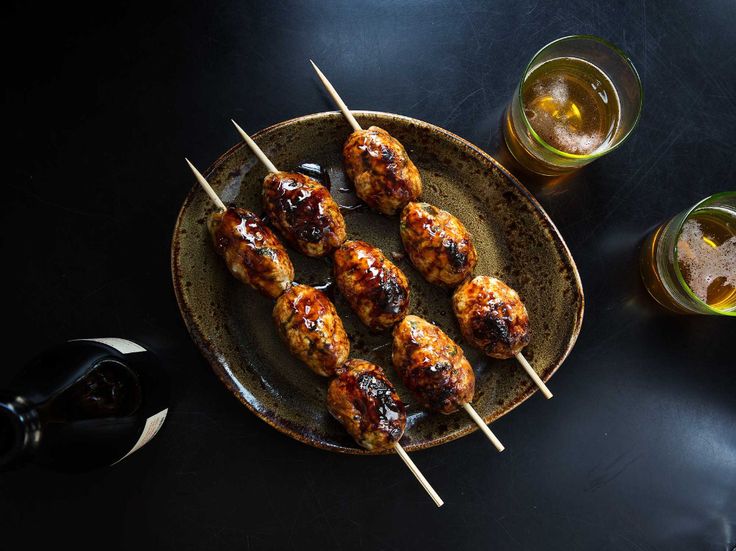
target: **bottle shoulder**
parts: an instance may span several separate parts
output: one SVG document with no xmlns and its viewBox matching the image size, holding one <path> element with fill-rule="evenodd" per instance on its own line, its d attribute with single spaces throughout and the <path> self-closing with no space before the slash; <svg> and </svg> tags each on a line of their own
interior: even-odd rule
<svg viewBox="0 0 736 551">
<path fill-rule="evenodd" d="M 109 465 L 123 457 L 135 447 L 150 418 L 168 409 L 169 388 L 166 375 L 157 357 L 140 345 L 127 340 L 106 338 L 75 340 L 50 348 L 35 357 L 15 378 L 4 395 L 7 400 L 22 400 L 34 414 L 34 446 L 30 448 L 33 461 L 54 468 L 65 470 L 86 470 L 98 466 Z M 0 428 L 0 447 L 2 444 L 2 432 Z"/>
</svg>

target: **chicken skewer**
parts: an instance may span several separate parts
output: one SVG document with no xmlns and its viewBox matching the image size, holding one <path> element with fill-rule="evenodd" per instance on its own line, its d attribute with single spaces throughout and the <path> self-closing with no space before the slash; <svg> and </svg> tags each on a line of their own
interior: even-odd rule
<svg viewBox="0 0 736 551">
<path fill-rule="evenodd" d="M 459 219 L 448 212 L 427 203 L 411 202 L 404 207 L 400 219 L 400 237 L 411 262 L 427 281 L 436 285 L 453 288 L 463 282 L 474 270 L 478 257 L 472 236 Z"/>
<path fill-rule="evenodd" d="M 337 311 L 329 298 L 320 291 L 310 286 L 293 283 L 294 271 L 287 253 L 278 239 L 258 217 L 246 209 L 227 208 L 201 174 L 187 161 L 197 180 L 221 211 L 210 216 L 209 226 L 217 252 L 223 256 L 232 274 L 238 279 L 276 300 L 272 314 L 279 336 L 292 354 L 320 376 L 333 376 L 347 359 L 350 351 L 349 340 Z"/>
<path fill-rule="evenodd" d="M 350 341 L 334 305 L 323 292 L 308 285 L 293 283 L 291 287 L 277 299 L 273 309 L 272 317 L 280 337 L 291 353 L 317 374 L 325 377 L 334 376 L 347 360 L 350 352 Z"/>
<path fill-rule="evenodd" d="M 247 133 L 236 122 L 232 121 L 235 127 L 250 148 L 269 171 L 263 182 L 263 199 L 265 209 L 272 223 L 288 243 L 304 254 L 311 257 L 322 257 L 330 254 L 345 241 L 347 236 L 345 222 L 339 207 L 332 197 L 328 189 L 315 180 L 304 174 L 279 171 Z"/>
<path fill-rule="evenodd" d="M 333 86 L 312 60 L 309 61 L 330 95 L 355 131 L 348 139 L 343 150 L 346 171 L 355 184 L 358 196 L 375 209 L 385 214 L 393 214 L 411 203 L 421 195 L 421 180 L 417 171 L 399 142 L 390 137 L 387 132 L 375 127 L 369 128 L 367 132 L 374 131 L 375 140 L 361 140 L 362 129 Z M 469 275 L 475 263 L 475 256 L 466 256 L 463 252 L 448 250 L 447 254 L 450 260 L 458 263 L 454 270 L 455 274 Z M 547 398 L 551 398 L 552 394 L 521 353 L 517 351 L 514 356 Z M 415 261 L 415 264 L 430 282 L 448 286 L 456 285 L 463 279 L 456 279 L 455 275 L 438 274 L 434 280 Z M 404 195 L 393 193 L 390 184 L 397 181 L 404 184 L 397 186 Z M 394 164 L 400 164 L 404 173 L 397 176 Z M 365 164 L 374 163 L 371 170 L 364 170 Z M 385 175 L 387 172 L 393 177 L 387 183 Z M 386 163 L 376 162 L 375 157 L 381 157 Z M 455 217 L 446 213 L 450 217 L 459 223 Z"/>
<path fill-rule="evenodd" d="M 475 388 L 475 375 L 461 348 L 437 326 L 415 315 L 408 315 L 393 330 L 393 347 L 392 360 L 396 371 L 424 408 L 447 415 L 455 412 L 462 407 L 470 416 L 500 453 L 504 447 L 470 403 L 473 399 Z"/>
<path fill-rule="evenodd" d="M 422 183 L 420 175 L 416 167 L 408 156 L 402 144 L 383 129 L 373 126 L 363 130 L 334 88 L 317 66 L 309 60 L 323 84 L 354 130 L 343 145 L 343 160 L 347 176 L 353 181 L 357 195 L 373 209 L 383 214 L 392 215 L 400 211 L 406 204 L 419 198 L 422 192 Z"/>
<path fill-rule="evenodd" d="M 373 331 L 381 331 L 391 327 L 402 319 L 408 312 L 410 301 L 410 290 L 408 280 L 402 271 L 385 256 L 381 250 L 363 241 L 349 240 L 336 250 L 333 256 L 333 269 L 335 281 L 342 294 L 363 323 Z"/>
<path fill-rule="evenodd" d="M 517 292 L 500 280 L 489 276 L 478 276 L 466 281 L 457 288 L 453 296 L 453 308 L 464 337 L 471 345 L 483 351 L 486 355 L 499 359 L 516 358 L 547 399 L 551 399 L 553 395 L 522 354 L 521 350 L 529 343 L 529 320 L 527 311 Z"/>
<path fill-rule="evenodd" d="M 455 293 L 457 306 L 455 312 L 466 340 L 492 357 L 500 359 L 515 357 L 533 381 L 548 399 L 552 394 L 521 353 L 521 349 L 529 342 L 528 325 L 528 314 L 517 293 L 499 281 L 491 278 L 477 277 L 474 285 L 464 284 Z M 426 203 L 412 202 L 404 208 L 401 215 L 400 234 L 405 250 L 414 265 L 430 283 L 453 288 L 469 278 L 477 262 L 477 255 L 472 236 L 458 219 L 448 212 Z M 516 317 L 510 317 L 501 310 L 506 309 Z M 463 294 L 472 294 L 465 300 L 459 300 Z M 505 348 L 500 345 L 505 338 L 509 342 Z M 473 313 L 466 313 L 467 308 L 474 308 Z M 489 345 L 496 346 L 492 351 Z"/>
<path fill-rule="evenodd" d="M 443 501 L 419 470 L 399 443 L 406 427 L 406 409 L 391 383 L 380 367 L 367 361 L 351 359 L 331 382 L 328 390 L 327 403 L 328 410 L 344 427 L 360 446 L 373 451 L 394 449 L 438 507 L 443 506 Z"/>
<path fill-rule="evenodd" d="M 293 267 L 284 249 L 285 261 L 290 269 L 288 284 L 282 289 L 253 284 L 260 282 L 260 273 L 248 274 L 252 254 L 238 265 L 241 269 L 234 270 L 235 261 L 226 259 L 233 275 L 265 294 L 277 299 L 273 315 L 282 338 L 293 354 L 301 359 L 319 375 L 336 375 L 328 391 L 328 410 L 343 424 L 359 445 L 370 450 L 394 449 L 438 507 L 444 505 L 442 500 L 398 442 L 403 434 L 406 421 L 405 409 L 394 388 L 378 366 L 358 360 L 346 361 L 349 350 L 349 344 L 344 329 L 331 301 L 317 289 L 293 283 Z M 212 218 L 221 220 L 230 214 L 250 213 L 244 210 L 226 206 L 199 171 L 185 159 L 202 188 L 220 210 Z M 251 245 L 264 236 L 273 247 L 283 245 L 258 218 L 256 231 L 241 236 L 249 228 L 229 231 Z M 304 348 L 304 328 L 321 328 L 317 337 Z M 354 409 L 348 416 L 341 415 L 349 405 Z M 363 404 L 362 409 L 355 409 L 356 400 Z M 213 232 L 214 241 L 218 245 L 218 233 Z M 219 235 L 219 240 L 227 239 L 228 235 Z M 255 256 L 269 256 L 257 252 Z M 289 273 L 289 269 L 285 268 L 281 272 Z M 227 253 L 229 242 L 224 247 Z"/>
<path fill-rule="evenodd" d="M 199 172 L 190 162 L 186 160 L 197 180 L 215 204 L 220 209 L 209 218 L 208 226 L 217 252 L 224 258 L 228 268 L 234 277 L 264 295 L 275 299 L 291 286 L 294 276 L 294 268 L 284 247 L 274 233 L 253 213 L 244 209 L 226 206 Z"/>
</svg>

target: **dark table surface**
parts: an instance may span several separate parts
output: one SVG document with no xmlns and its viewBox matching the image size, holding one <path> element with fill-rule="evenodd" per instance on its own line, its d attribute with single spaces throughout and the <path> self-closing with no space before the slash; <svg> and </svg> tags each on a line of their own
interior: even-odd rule
<svg viewBox="0 0 736 551">
<path fill-rule="evenodd" d="M 164 428 L 152 443 L 116 467 L 68 477 L 32 468 L 0 476 L 0 549 L 42 549 L 74 541 L 78 548 L 127 549 L 362 549 L 726 550 L 736 545 L 736 326 L 730 318 L 672 316 L 653 304 L 640 283 L 637 266 L 638 244 L 654 225 L 711 193 L 736 188 L 736 4 L 727 0 L 623 2 L 579 1 L 461 2 L 262 2 L 208 2 L 83 10 L 64 3 L 48 11 L 29 3 L 7 10 L 3 23 L 5 159 L 1 225 L 6 325 L 1 382 L 7 381 L 39 348 L 73 337 L 111 335 L 138 338 L 155 346 L 173 375 L 174 399 Z M 456 442 L 415 454 L 415 460 L 446 500 L 438 511 L 396 457 L 350 457 L 313 449 L 275 431 L 246 410 L 213 376 L 181 323 L 170 280 L 169 245 L 176 213 L 194 182 L 183 161 L 185 154 L 203 169 L 238 140 L 228 120 L 233 116 L 250 132 L 295 116 L 334 109 L 306 62 L 317 59 L 352 107 L 404 114 L 438 124 L 500 157 L 500 117 L 524 66 L 536 50 L 553 38 L 576 33 L 600 34 L 630 53 L 646 88 L 642 121 L 626 145 L 561 183 L 521 177 L 559 227 L 577 262 L 586 293 L 586 315 L 577 346 L 550 383 L 556 397 L 548 402 L 538 394 L 492 426 L 508 448 L 498 455 L 477 432 Z"/>
</svg>

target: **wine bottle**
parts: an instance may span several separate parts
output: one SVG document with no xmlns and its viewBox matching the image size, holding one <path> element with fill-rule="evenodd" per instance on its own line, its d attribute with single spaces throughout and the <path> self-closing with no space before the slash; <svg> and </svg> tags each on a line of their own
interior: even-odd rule
<svg viewBox="0 0 736 551">
<path fill-rule="evenodd" d="M 7 470 L 31 463 L 62 471 L 83 471 L 117 463 L 150 441 L 162 426 L 168 410 L 169 389 L 167 377 L 156 356 L 138 344 L 128 340 L 117 338 L 73 340 L 47 350 L 30 362 L 0 394 L 0 470 Z"/>
</svg>

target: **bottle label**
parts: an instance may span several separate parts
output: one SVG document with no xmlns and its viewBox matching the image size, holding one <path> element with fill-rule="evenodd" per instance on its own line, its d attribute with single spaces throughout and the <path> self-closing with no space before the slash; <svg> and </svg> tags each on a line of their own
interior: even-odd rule
<svg viewBox="0 0 736 551">
<path fill-rule="evenodd" d="M 146 351 L 143 347 L 131 341 L 125 339 L 112 337 L 106 338 L 74 339 L 81 341 L 89 341 L 98 342 L 109 346 L 124 354 L 137 353 Z"/>
<path fill-rule="evenodd" d="M 129 452 L 111 465 L 115 465 L 142 447 L 146 444 L 155 436 L 162 426 L 167 415 L 168 409 L 165 409 L 160 412 L 148 418 L 141 434 L 138 440 Z"/>
</svg>

